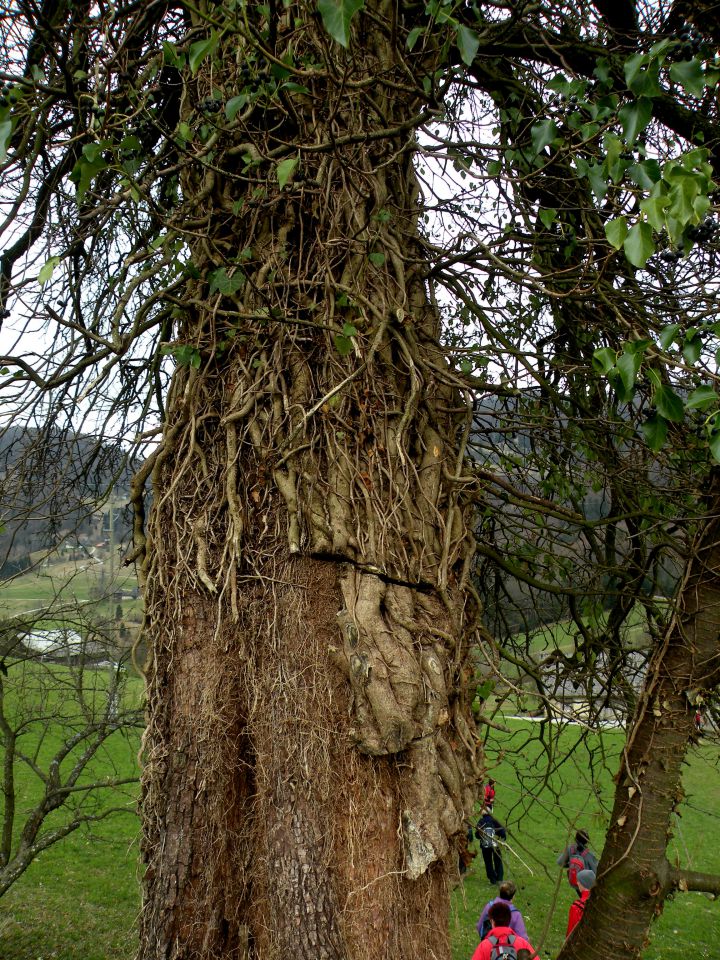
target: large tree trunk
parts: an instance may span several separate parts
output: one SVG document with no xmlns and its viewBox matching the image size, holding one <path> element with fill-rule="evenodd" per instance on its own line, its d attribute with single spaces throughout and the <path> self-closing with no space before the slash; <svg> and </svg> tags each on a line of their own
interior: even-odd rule
<svg viewBox="0 0 720 960">
<path fill-rule="evenodd" d="M 274 90 L 273 72 L 238 32 L 186 85 L 183 103 L 188 129 L 198 130 L 207 100 L 228 101 L 244 88 L 254 91 L 233 121 L 205 108 L 205 142 L 188 146 L 203 157 L 183 174 L 184 213 L 176 228 L 189 238 L 193 267 L 176 310 L 180 333 L 175 349 L 180 360 L 168 401 L 163 441 L 152 466 L 153 504 L 145 547 L 146 634 L 150 642 L 149 709 L 144 786 L 145 903 L 141 927 L 141 958 L 428 958 L 448 957 L 447 897 L 457 866 L 457 843 L 480 770 L 471 711 L 469 648 L 477 639 L 477 607 L 467 584 L 473 545 L 461 469 L 470 410 L 438 348 L 439 320 L 423 279 L 424 251 L 418 236 L 413 127 L 424 108 L 423 86 L 394 55 L 392 5 L 379 3 L 357 20 L 362 32 L 348 55 L 304 12 L 302 32 L 294 31 L 292 9 L 271 25 L 255 24 L 279 62 L 291 51 L 302 90 Z M 277 162 L 299 158 L 290 183 L 281 186 Z M 416 69 L 432 73 L 427 53 Z"/>
<path fill-rule="evenodd" d="M 651 922 L 661 913 L 669 893 L 692 890 L 720 893 L 720 877 L 675 868 L 667 859 L 667 847 L 673 828 L 673 814 L 682 800 L 682 765 L 689 748 L 696 742 L 694 719 L 698 697 L 720 683 L 720 476 L 716 471 L 711 479 L 707 516 L 690 550 L 686 574 L 678 596 L 677 611 L 668 627 L 666 638 L 653 657 L 623 753 L 611 821 L 599 869 L 599 881 L 591 897 L 583 919 L 565 945 L 557 960 L 605 960 L 608 956 L 641 957 Z"/>
</svg>

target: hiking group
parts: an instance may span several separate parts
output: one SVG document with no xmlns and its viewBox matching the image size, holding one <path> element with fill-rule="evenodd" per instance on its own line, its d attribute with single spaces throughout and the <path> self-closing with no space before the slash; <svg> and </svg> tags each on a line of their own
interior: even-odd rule
<svg viewBox="0 0 720 960">
<path fill-rule="evenodd" d="M 477 930 L 480 940 L 471 960 L 532 960 L 538 955 L 529 940 L 522 912 L 513 901 L 517 889 L 515 883 L 503 880 L 503 866 L 501 844 L 506 841 L 507 831 L 495 818 L 488 808 L 486 791 L 484 804 L 473 835 L 479 840 L 488 879 L 491 884 L 499 883 L 498 896 L 490 900 L 484 907 L 477 922 Z M 570 935 L 582 918 L 587 901 L 595 884 L 598 860 L 590 849 L 588 832 L 582 828 L 557 858 L 557 864 L 567 870 L 568 882 L 578 895 L 569 908 L 566 937 Z M 495 783 L 491 781 L 493 801 Z M 472 828 L 468 833 L 468 840 L 472 839 Z"/>
</svg>

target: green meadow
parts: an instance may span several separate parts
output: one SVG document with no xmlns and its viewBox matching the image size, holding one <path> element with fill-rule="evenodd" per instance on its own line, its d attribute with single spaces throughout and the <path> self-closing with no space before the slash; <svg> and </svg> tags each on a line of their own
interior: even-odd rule
<svg viewBox="0 0 720 960">
<path fill-rule="evenodd" d="M 588 828 L 594 849 L 599 855 L 613 796 L 612 782 L 623 740 L 620 731 L 609 729 L 599 734 L 571 724 L 563 729 L 496 714 L 484 729 L 488 774 L 498 781 L 494 815 L 509 828 L 508 844 L 504 852 L 505 876 L 518 884 L 516 903 L 524 913 L 531 941 L 543 957 L 554 958 L 562 944 L 573 893 L 554 860 L 579 825 Z M 136 951 L 139 902 L 139 822 L 133 808 L 138 791 L 136 785 L 124 788 L 119 800 L 129 811 L 80 830 L 44 852 L 0 901 L 0 959 L 13 960 L 132 960 Z M 685 775 L 686 799 L 677 818 L 669 856 L 681 866 L 720 874 L 720 771 L 718 741 L 706 739 L 689 754 Z M 644 960 L 716 960 L 720 953 L 720 905 L 702 894 L 687 893 L 668 903 L 660 919 L 653 926 Z M 99 584 L 99 564 L 81 569 L 43 568 L 3 585 L 3 598 L 8 614 L 23 613 L 48 602 L 65 580 L 60 599 L 91 600 Z M 477 943 L 475 924 L 484 904 L 495 895 L 479 854 L 453 895 L 450 921 L 454 960 L 469 960 Z M 96 775 L 138 776 L 139 730 L 111 738 L 95 764 Z M 37 783 L 19 766 L 19 810 L 27 810 L 37 791 Z M 69 724 L 73 721 L 60 687 L 46 703 Z M 142 697 L 142 681 L 130 675 L 124 695 L 136 704 Z M 45 757 L 64 732 L 59 726 L 51 730 L 38 756 Z M 139 612 L 139 601 L 122 601 L 124 619 L 135 619 Z M 108 599 L 98 616 L 116 617 L 116 603 Z M 102 696 L 107 674 L 97 670 L 97 696 Z M 117 590 L 132 590 L 134 579 L 124 577 Z M 562 625 L 556 625 L 560 635 L 536 641 L 562 643 Z M 56 678 L 62 682 L 65 668 L 56 667 Z M 31 682 L 24 693 L 33 696 Z"/>
<path fill-rule="evenodd" d="M 128 598 L 138 585 L 134 571 L 114 563 L 111 570 L 109 560 L 97 563 L 87 559 L 83 561 L 58 561 L 38 564 L 32 571 L 3 582 L 1 596 L 3 618 L 31 616 L 35 612 L 51 605 L 87 607 L 96 619 L 102 621 L 114 621 L 119 601 L 121 605 L 123 619 L 136 621 L 141 618 L 141 600 Z M 42 621 L 38 626 L 55 626 L 68 625 L 65 612 L 63 621 Z M 112 595 L 123 595 L 123 600 L 114 599 Z"/>
<path fill-rule="evenodd" d="M 44 853 L 0 902 L 0 957 L 12 960 L 132 960 L 137 943 L 136 924 L 139 906 L 138 867 L 139 824 L 135 816 L 128 814 L 77 833 Z M 555 861 L 575 823 L 588 827 L 598 853 L 612 793 L 610 770 L 598 777 L 593 791 L 577 772 L 562 764 L 534 797 L 525 783 L 537 786 L 539 771 L 536 748 L 526 739 L 530 725 L 524 721 L 508 721 L 513 734 L 487 743 L 491 759 L 499 760 L 494 772 L 498 785 L 495 814 L 509 829 L 508 846 L 504 853 L 506 876 L 518 885 L 517 903 L 523 911 L 531 940 L 544 957 L 555 957 L 563 941 L 568 907 L 574 896 Z M 717 801 L 720 794 L 717 744 L 705 743 L 695 750 L 686 769 L 686 798 L 670 850 L 670 858 L 693 869 L 720 872 L 720 818 Z M 651 927 L 651 941 L 644 960 L 717 960 L 720 935 L 720 906 L 701 894 L 688 893 L 668 903 L 661 918 Z M 451 922 L 453 960 L 469 960 L 477 942 L 474 925 L 484 904 L 495 895 L 485 876 L 480 855 L 453 895 Z M 621 743 L 619 733 L 609 732 L 574 750 L 573 766 L 600 751 L 611 765 Z M 119 769 L 135 770 L 135 745 L 123 740 L 113 744 L 110 762 Z M 572 728 L 563 734 L 571 751 L 576 735 Z M 512 755 L 513 742 L 522 749 L 519 755 Z"/>
<path fill-rule="evenodd" d="M 108 818 L 80 828 L 41 853 L 0 901 L 0 956 L 5 960 L 80 960 L 131 960 L 136 946 L 135 924 L 139 905 L 137 782 L 99 791 L 97 804 L 90 801 L 89 812 L 95 814 L 111 806 L 122 810 Z M 78 673 L 64 666 L 29 662 L 24 664 L 8 662 L 8 679 L 4 681 L 4 711 L 14 728 L 34 715 L 37 719 L 18 740 L 18 748 L 44 771 L 63 741 L 88 722 L 78 704 L 77 691 L 81 685 L 85 709 L 92 713 L 106 707 L 109 670 L 86 668 L 80 685 Z M 142 730 L 132 727 L 114 732 L 95 755 L 78 782 L 79 787 L 106 779 L 135 779 L 139 776 L 138 754 Z M 15 762 L 17 808 L 15 835 L 21 830 L 26 815 L 41 796 L 41 782 L 25 763 Z M 142 680 L 129 674 L 124 685 L 121 707 L 142 708 L 143 690 Z M 71 818 L 62 808 L 46 819 L 46 829 L 55 829 Z M 62 763 L 61 770 L 69 768 L 86 745 L 82 742 Z"/>
</svg>

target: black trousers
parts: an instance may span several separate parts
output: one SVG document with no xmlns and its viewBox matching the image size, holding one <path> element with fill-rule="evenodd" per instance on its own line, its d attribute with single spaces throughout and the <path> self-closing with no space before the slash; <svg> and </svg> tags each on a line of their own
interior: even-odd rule
<svg viewBox="0 0 720 960">
<path fill-rule="evenodd" d="M 481 851 L 485 865 L 486 872 L 488 880 L 492 883 L 500 883 L 503 879 L 504 874 L 502 857 L 498 849 L 487 847 L 481 847 Z"/>
</svg>

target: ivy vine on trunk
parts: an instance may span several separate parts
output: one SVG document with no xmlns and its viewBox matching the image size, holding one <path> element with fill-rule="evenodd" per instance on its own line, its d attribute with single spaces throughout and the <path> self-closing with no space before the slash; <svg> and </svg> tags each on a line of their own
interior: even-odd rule
<svg viewBox="0 0 720 960">
<path fill-rule="evenodd" d="M 151 642 L 149 730 L 146 737 L 144 786 L 146 901 L 141 930 L 143 957 L 301 956 L 334 958 L 448 956 L 448 931 L 431 919 L 444 909 L 457 864 L 457 848 L 481 769 L 472 705 L 470 648 L 482 638 L 470 577 L 472 506 L 464 492 L 463 459 L 473 405 L 439 347 L 439 317 L 425 286 L 414 166 L 415 125 L 428 109 L 427 97 L 387 40 L 388 22 L 365 19 L 362 35 L 346 54 L 310 19 L 297 30 L 289 13 L 278 17 L 273 59 L 261 60 L 256 47 L 233 30 L 183 81 L 181 121 L 194 130 L 218 101 L 201 161 L 185 166 L 179 182 L 184 201 L 170 227 L 189 240 L 188 276 L 175 302 L 179 334 L 169 348 L 189 361 L 178 366 L 169 394 L 164 432 L 152 466 L 153 503 L 144 550 L 145 633 Z M 238 88 L 248 99 L 228 122 L 225 107 Z M 323 69 L 286 71 L 280 65 L 314 62 Z M 416 69 L 432 70 L 432 51 L 416 58 Z"/>
</svg>

